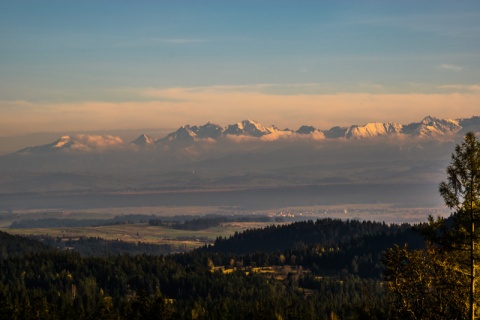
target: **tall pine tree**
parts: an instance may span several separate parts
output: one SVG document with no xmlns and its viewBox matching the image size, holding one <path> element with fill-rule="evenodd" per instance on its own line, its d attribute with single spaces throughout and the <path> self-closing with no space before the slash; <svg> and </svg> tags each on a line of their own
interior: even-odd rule
<svg viewBox="0 0 480 320">
<path fill-rule="evenodd" d="M 474 133 L 468 132 L 464 138 L 463 142 L 456 147 L 455 152 L 452 156 L 452 160 L 447 169 L 447 181 L 440 184 L 439 190 L 447 206 L 454 211 L 452 228 L 443 225 L 443 238 L 434 237 L 433 239 L 450 250 L 459 252 L 459 271 L 468 277 L 469 299 L 468 303 L 469 309 L 469 319 L 474 320 L 476 315 L 476 284 L 477 280 L 476 269 L 477 262 L 479 258 L 479 251 L 478 244 L 480 237 L 480 229 L 475 226 L 480 220 L 480 143 L 476 138 Z"/>
<path fill-rule="evenodd" d="M 415 318 L 423 310 L 415 310 L 427 306 L 417 303 L 412 299 L 419 299 L 425 303 L 425 297 L 442 297 L 434 302 L 433 310 L 453 310 L 457 310 L 457 316 L 450 315 L 448 319 L 467 319 L 474 320 L 477 315 L 476 307 L 478 298 L 477 287 L 478 278 L 476 270 L 480 256 L 480 228 L 477 224 L 480 220 L 480 143 L 473 132 L 468 132 L 462 142 L 456 146 L 450 164 L 447 168 L 447 181 L 440 184 L 439 191 L 447 206 L 453 211 L 451 217 L 447 219 L 429 217 L 429 222 L 423 226 L 419 228 L 427 243 L 427 249 L 422 252 L 409 251 L 405 248 L 394 248 L 388 251 L 384 257 L 385 275 L 394 298 L 400 305 L 407 306 L 405 310 Z M 458 314 L 459 298 L 464 299 L 465 310 Z M 418 284 L 422 284 L 422 298 L 416 294 Z M 433 314 L 433 319 L 438 315 Z"/>
</svg>

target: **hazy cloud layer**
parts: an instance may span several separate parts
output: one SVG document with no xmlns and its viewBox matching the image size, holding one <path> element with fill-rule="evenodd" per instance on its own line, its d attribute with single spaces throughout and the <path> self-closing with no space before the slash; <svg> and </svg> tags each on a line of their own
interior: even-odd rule
<svg viewBox="0 0 480 320">
<path fill-rule="evenodd" d="M 454 118 L 469 117 L 478 113 L 478 101 L 480 101 L 480 92 L 477 85 L 455 88 L 450 85 L 448 94 L 383 94 L 361 93 L 313 94 L 294 94 L 288 95 L 263 92 L 267 85 L 255 87 L 212 87 L 153 89 L 142 90 L 137 93 L 148 97 L 148 101 L 106 102 L 96 101 L 61 103 L 34 103 L 26 101 L 0 101 L 0 136 L 45 131 L 85 131 L 105 129 L 130 129 L 150 127 L 165 128 L 177 127 L 189 123 L 205 123 L 209 121 L 220 123 L 233 123 L 246 118 L 254 119 L 267 125 L 275 124 L 281 128 L 297 128 L 302 125 L 312 125 L 321 129 L 327 129 L 335 125 L 365 124 L 371 122 L 387 122 L 393 119 L 400 123 L 408 123 L 416 121 L 429 114 L 441 118 Z"/>
<path fill-rule="evenodd" d="M 345 186 L 363 184 L 432 184 L 433 190 L 445 176 L 445 170 L 454 146 L 454 141 L 423 140 L 404 136 L 388 136 L 362 140 L 334 139 L 317 139 L 308 135 L 292 135 L 288 138 L 282 137 L 272 141 L 250 137 L 243 139 L 231 135 L 215 141 L 205 139 L 188 146 L 158 145 L 154 148 L 143 148 L 131 145 L 113 136 L 74 136 L 72 147 L 61 152 L 44 152 L 0 157 L 0 165 L 2 177 L 9 177 L 0 188 L 3 192 L 48 190 L 63 191 L 67 188 L 73 190 L 92 190 L 105 188 L 122 189 L 164 188 L 170 186 L 185 188 L 215 188 L 275 186 L 340 184 Z M 70 175 L 64 176 L 64 172 L 86 175 L 89 181 Z M 39 182 L 32 181 L 40 172 L 46 177 Z M 15 172 L 22 172 L 17 178 Z"/>
</svg>

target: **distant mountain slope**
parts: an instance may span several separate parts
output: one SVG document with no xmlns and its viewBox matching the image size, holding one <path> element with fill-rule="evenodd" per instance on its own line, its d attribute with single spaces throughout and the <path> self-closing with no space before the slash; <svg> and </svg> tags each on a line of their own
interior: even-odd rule
<svg viewBox="0 0 480 320">
<path fill-rule="evenodd" d="M 362 126 L 352 126 L 346 131 L 345 136 L 347 138 L 366 138 L 386 135 L 391 134 L 397 134 L 402 133 L 403 126 L 399 124 L 391 123 L 369 123 Z"/>
<path fill-rule="evenodd" d="M 113 149 L 123 146 L 125 144 L 121 137 L 109 135 L 92 135 L 81 134 L 73 136 L 63 136 L 55 142 L 48 144 L 37 146 L 24 148 L 16 152 L 16 154 L 27 155 L 32 154 L 56 152 L 65 150 L 70 151 L 89 151 Z"/>
<path fill-rule="evenodd" d="M 38 146 L 28 147 L 17 151 L 18 154 L 23 154 L 40 153 L 52 151 L 56 151 L 67 148 L 71 147 L 74 143 L 71 138 L 70 136 L 62 136 L 62 137 L 52 143 Z"/>
<path fill-rule="evenodd" d="M 466 132 L 471 131 L 478 132 L 480 129 L 480 116 L 474 116 L 470 118 L 457 119 L 458 123 L 458 125 L 462 127 L 462 132 Z"/>
<path fill-rule="evenodd" d="M 463 128 L 459 125 L 459 120 L 442 119 L 438 119 L 434 117 L 428 116 L 418 123 L 413 123 L 402 127 L 402 131 L 406 134 L 422 137 L 426 137 L 439 136 L 446 134 L 457 133 Z M 476 130 L 480 130 L 477 126 Z"/>
<path fill-rule="evenodd" d="M 174 132 L 170 133 L 165 137 L 156 141 L 158 143 L 181 142 L 191 142 L 196 141 L 199 139 L 215 139 L 219 138 L 222 134 L 224 130 L 220 125 L 214 124 L 209 122 L 204 125 L 200 126 L 194 126 L 186 125 L 181 127 Z"/>
<path fill-rule="evenodd" d="M 145 134 L 143 134 L 141 135 L 133 141 L 132 142 L 133 144 L 143 146 L 148 145 L 152 145 L 155 143 L 155 139 Z"/>
<path fill-rule="evenodd" d="M 262 125 L 257 122 L 250 120 L 244 120 L 244 121 L 231 125 L 226 128 L 223 133 L 227 135 L 243 135 L 256 137 L 260 137 L 278 131 L 274 126 L 266 127 Z"/>
</svg>

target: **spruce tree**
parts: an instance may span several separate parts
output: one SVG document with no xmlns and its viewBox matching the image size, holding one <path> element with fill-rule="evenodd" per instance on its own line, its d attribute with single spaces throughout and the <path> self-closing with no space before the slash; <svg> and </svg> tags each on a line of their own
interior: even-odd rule
<svg viewBox="0 0 480 320">
<path fill-rule="evenodd" d="M 443 226 L 443 239 L 437 236 L 438 243 L 450 250 L 459 252 L 459 271 L 468 277 L 469 299 L 468 303 L 469 309 L 469 319 L 474 320 L 476 313 L 476 284 L 477 280 L 476 271 L 476 267 L 479 256 L 478 244 L 480 237 L 480 229 L 475 226 L 480 220 L 480 143 L 472 132 L 466 134 L 462 143 L 456 146 L 455 153 L 452 154 L 452 160 L 447 169 L 447 182 L 442 182 L 438 188 L 447 206 L 454 211 L 452 227 L 448 230 L 448 226 Z"/>
<path fill-rule="evenodd" d="M 452 211 L 452 216 L 446 219 L 440 217 L 436 219 L 430 216 L 428 223 L 417 228 L 426 240 L 426 249 L 411 251 L 406 248 L 392 248 L 384 255 L 385 276 L 394 301 L 405 310 L 404 317 L 418 319 L 428 319 L 428 316 L 417 316 L 426 309 L 436 310 L 441 313 L 432 314 L 433 320 L 437 317 L 448 319 L 467 319 L 474 320 L 477 314 L 476 309 L 478 276 L 476 271 L 480 255 L 480 228 L 477 224 L 480 220 L 480 143 L 474 133 L 470 132 L 465 135 L 462 142 L 456 146 L 450 164 L 447 168 L 447 180 L 439 185 L 439 191 L 445 203 Z M 467 306 L 462 313 L 457 307 L 461 305 Z M 417 289 L 420 284 L 423 290 Z"/>
</svg>

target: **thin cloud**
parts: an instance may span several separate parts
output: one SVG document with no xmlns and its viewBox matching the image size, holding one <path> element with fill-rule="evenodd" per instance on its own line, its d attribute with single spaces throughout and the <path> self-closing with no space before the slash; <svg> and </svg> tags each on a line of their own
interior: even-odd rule
<svg viewBox="0 0 480 320">
<path fill-rule="evenodd" d="M 451 64 L 441 64 L 437 66 L 436 69 L 442 71 L 451 71 L 458 72 L 463 70 L 463 68 L 459 66 Z"/>
<path fill-rule="evenodd" d="M 465 85 L 459 84 L 453 84 L 451 85 L 447 85 L 439 86 L 438 88 L 441 90 L 445 90 L 457 92 L 471 92 L 476 93 L 480 92 L 480 84 Z"/>
<path fill-rule="evenodd" d="M 109 43 L 113 47 L 149 47 L 161 45 L 189 45 L 205 43 L 210 41 L 205 39 L 187 38 L 154 38 L 148 37 L 144 38 L 126 39 L 120 37 L 115 39 L 117 41 L 99 41 L 100 46 L 104 43 Z"/>
<path fill-rule="evenodd" d="M 480 16 L 477 12 L 451 12 L 453 13 L 433 14 L 430 13 L 426 14 L 413 14 L 396 16 L 390 15 L 386 17 L 384 16 L 372 15 L 360 17 L 360 20 L 354 20 L 349 22 L 350 26 L 363 25 L 369 25 L 386 28 L 392 28 L 403 29 L 415 32 L 428 33 L 433 35 L 437 35 L 451 37 L 477 38 L 480 30 L 477 22 Z"/>
<path fill-rule="evenodd" d="M 330 94 L 342 94 L 348 92 L 352 93 L 359 92 L 382 93 L 388 91 L 388 88 L 380 84 L 370 83 L 356 83 L 344 84 L 341 91 L 338 89 L 338 85 L 331 83 L 288 83 L 284 84 L 272 83 L 259 83 L 261 84 L 237 85 L 220 85 L 197 87 L 181 87 L 161 89 L 150 88 L 148 89 L 141 89 L 138 95 L 148 97 L 162 98 L 167 99 L 165 93 L 175 93 L 182 92 L 191 94 L 198 93 L 224 94 L 227 93 L 256 93 L 279 96 L 282 95 L 307 95 Z"/>
<path fill-rule="evenodd" d="M 480 84 L 475 84 L 477 85 L 472 85 L 468 86 L 468 89 L 471 91 L 476 92 L 480 92 Z"/>
<path fill-rule="evenodd" d="M 452 85 L 444 85 L 437 87 L 441 90 L 447 90 L 458 91 L 462 91 L 466 89 L 468 87 L 464 85 L 458 85 L 454 84 Z"/>
<path fill-rule="evenodd" d="M 179 45 L 193 44 L 204 43 L 208 41 L 204 39 L 179 38 L 158 38 L 153 41 L 160 43 L 172 44 Z"/>
</svg>

